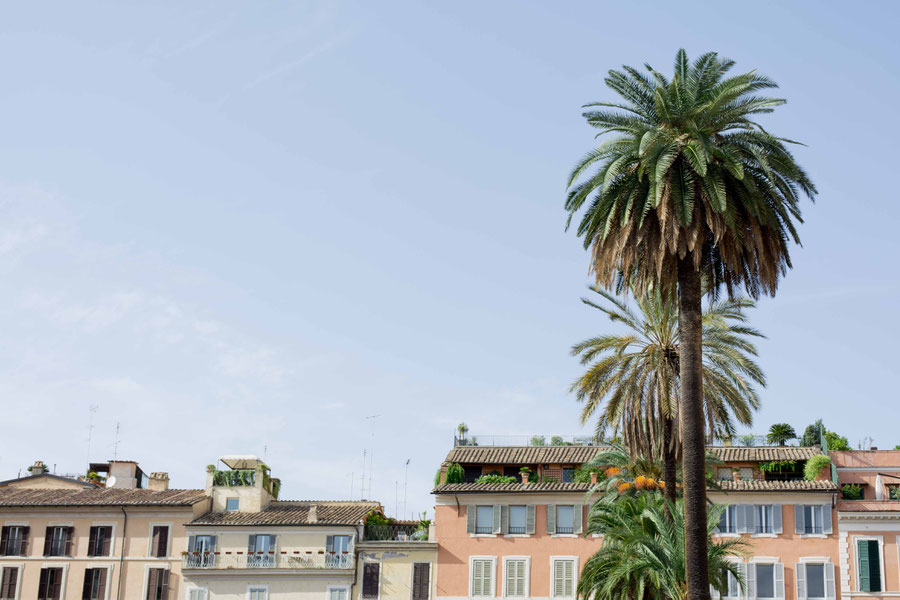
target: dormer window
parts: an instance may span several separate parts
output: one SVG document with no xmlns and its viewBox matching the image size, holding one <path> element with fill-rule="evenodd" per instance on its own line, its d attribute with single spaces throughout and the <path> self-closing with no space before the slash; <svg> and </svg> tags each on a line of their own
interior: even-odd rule
<svg viewBox="0 0 900 600">
<path fill-rule="evenodd" d="M 239 511 L 239 498 L 226 498 L 226 504 L 225 511 Z"/>
</svg>

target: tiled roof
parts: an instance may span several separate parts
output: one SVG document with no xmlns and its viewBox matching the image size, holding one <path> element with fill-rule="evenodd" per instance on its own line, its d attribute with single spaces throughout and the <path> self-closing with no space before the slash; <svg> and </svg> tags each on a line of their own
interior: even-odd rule
<svg viewBox="0 0 900 600">
<path fill-rule="evenodd" d="M 464 464 L 537 464 L 541 463 L 568 464 L 584 463 L 593 458 L 598 453 L 606 448 L 598 446 L 455 446 L 445 459 L 449 462 Z"/>
<path fill-rule="evenodd" d="M 723 462 L 764 461 L 793 460 L 806 460 L 815 455 L 823 454 L 819 447 L 780 447 L 776 446 L 742 447 L 732 446 L 730 447 L 709 447 L 708 450 Z"/>
<path fill-rule="evenodd" d="M 445 461 L 463 464 L 531 465 L 536 464 L 581 464 L 590 460 L 609 447 L 597 446 L 456 446 L 450 451 Z M 708 447 L 709 451 L 725 462 L 789 460 L 804 460 L 823 452 L 817 447 L 733 447 Z"/>
<path fill-rule="evenodd" d="M 870 450 L 866 451 L 857 450 L 853 451 L 830 451 L 829 454 L 835 466 L 839 468 L 847 467 L 861 469 L 869 468 L 874 470 L 880 468 L 900 467 L 900 450 Z"/>
<path fill-rule="evenodd" d="M 839 489 L 838 485 L 829 480 L 823 481 L 805 481 L 807 480 L 785 481 L 741 480 L 741 481 L 726 480 L 716 482 L 725 492 L 736 491 L 823 491 L 832 492 Z"/>
<path fill-rule="evenodd" d="M 212 525 L 235 526 L 271 525 L 356 525 L 368 515 L 373 509 L 381 509 L 380 503 L 367 501 L 353 502 L 311 502 L 275 501 L 259 512 L 209 512 L 191 521 L 188 525 Z M 316 520 L 313 524 L 309 522 L 310 506 L 316 506 Z"/>
<path fill-rule="evenodd" d="M 466 483 L 442 484 L 434 489 L 433 493 L 437 494 L 495 492 L 508 492 L 512 493 L 519 492 L 535 493 L 554 492 L 586 492 L 591 488 L 591 484 L 587 483 L 551 482 L 531 483 L 526 484 L 518 483 L 498 483 L 488 484 Z"/>
<path fill-rule="evenodd" d="M 81 489 L 28 489 L 13 487 L 2 487 L 0 491 L 0 506 L 12 507 L 19 506 L 121 506 L 143 505 L 160 506 L 190 506 L 206 498 L 204 490 L 192 489 L 180 489 L 163 490 L 101 488 Z"/>
<path fill-rule="evenodd" d="M 877 500 L 840 500 L 837 505 L 838 511 L 845 512 L 893 512 L 900 513 L 900 501 L 896 500 L 879 501 Z"/>
</svg>

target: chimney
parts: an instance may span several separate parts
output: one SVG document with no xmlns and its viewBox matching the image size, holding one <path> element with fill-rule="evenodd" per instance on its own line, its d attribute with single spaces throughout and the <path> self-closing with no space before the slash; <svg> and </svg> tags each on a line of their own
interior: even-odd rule
<svg viewBox="0 0 900 600">
<path fill-rule="evenodd" d="M 148 485 L 148 489 L 156 491 L 166 491 L 169 487 L 169 477 L 167 472 L 153 472 L 150 476 Z"/>
<path fill-rule="evenodd" d="M 598 473 L 596 472 L 590 472 L 590 479 L 591 485 L 597 485 L 598 481 Z"/>
<path fill-rule="evenodd" d="M 309 509 L 307 523 L 314 524 L 318 522 L 317 515 L 317 504 L 312 504 Z"/>
<path fill-rule="evenodd" d="M 47 472 L 46 466 L 44 464 L 42 460 L 36 460 L 31 468 L 31 475 L 38 475 L 43 474 Z"/>
</svg>

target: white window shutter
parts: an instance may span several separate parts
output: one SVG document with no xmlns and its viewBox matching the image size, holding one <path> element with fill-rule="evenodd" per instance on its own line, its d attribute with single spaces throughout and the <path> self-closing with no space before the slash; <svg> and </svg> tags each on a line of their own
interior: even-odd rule
<svg viewBox="0 0 900 600">
<path fill-rule="evenodd" d="M 710 595 L 713 600 L 718 600 L 722 597 L 721 596 L 717 589 L 711 584 L 710 587 Z"/>
<path fill-rule="evenodd" d="M 500 511 L 501 519 L 500 528 L 500 532 L 504 534 L 509 534 L 509 505 L 502 505 Z"/>
<path fill-rule="evenodd" d="M 804 511 L 804 505 L 798 505 L 794 505 L 795 527 L 795 533 L 801 534 L 805 532 Z"/>
<path fill-rule="evenodd" d="M 575 597 L 574 588 L 574 561 L 570 560 L 564 561 L 565 581 L 565 586 L 564 593 L 566 597 Z"/>
<path fill-rule="evenodd" d="M 833 600 L 836 598 L 835 581 L 835 564 L 828 562 L 824 566 L 826 585 L 826 600 Z"/>
<path fill-rule="evenodd" d="M 735 509 L 736 519 L 736 523 L 735 532 L 739 533 L 743 533 L 747 532 L 747 509 L 752 507 L 752 505 L 737 505 Z"/>
<path fill-rule="evenodd" d="M 748 564 L 741 562 L 738 566 L 738 570 L 740 577 L 737 583 L 737 590 L 733 597 L 741 597 L 747 595 L 747 590 Z"/>
<path fill-rule="evenodd" d="M 481 591 L 483 576 L 483 561 L 477 560 L 473 562 L 472 587 L 472 596 L 479 596 L 483 595 Z"/>
<path fill-rule="evenodd" d="M 830 504 L 823 506 L 822 510 L 823 520 L 823 533 L 830 534 L 832 533 L 832 508 Z"/>
<path fill-rule="evenodd" d="M 526 505 L 526 534 L 535 534 L 535 517 L 536 505 Z"/>
<path fill-rule="evenodd" d="M 505 596 L 518 596 L 516 588 L 516 579 L 517 561 L 506 561 L 506 589 Z"/>
<path fill-rule="evenodd" d="M 783 533 L 782 522 L 782 505 L 778 504 L 774 504 L 772 508 L 773 522 L 773 532 L 777 534 Z"/>
<path fill-rule="evenodd" d="M 746 515 L 746 523 L 745 532 L 752 533 L 756 533 L 756 527 L 757 505 L 745 505 Z"/>
<path fill-rule="evenodd" d="M 797 563 L 795 571 L 797 590 L 797 600 L 806 600 L 807 596 L 806 587 L 806 571 L 804 563 Z"/>
<path fill-rule="evenodd" d="M 492 510 L 492 532 L 496 534 L 501 532 L 501 505 L 493 505 Z"/>
<path fill-rule="evenodd" d="M 756 565 L 752 563 L 747 565 L 746 578 L 746 597 L 750 600 L 755 600 L 756 596 Z"/>
<path fill-rule="evenodd" d="M 775 586 L 775 598 L 781 599 L 785 598 L 784 563 L 776 563 L 774 568 Z"/>
<path fill-rule="evenodd" d="M 556 505 L 552 504 L 546 505 L 547 525 L 547 530 L 548 534 L 556 534 Z"/>
<path fill-rule="evenodd" d="M 562 561 L 558 560 L 554 562 L 553 583 L 553 597 L 561 597 L 563 594 L 563 566 Z"/>
<path fill-rule="evenodd" d="M 467 505 L 466 510 L 466 532 L 470 534 L 474 534 L 476 529 L 476 517 L 477 509 L 475 505 Z"/>
<path fill-rule="evenodd" d="M 584 506 L 580 504 L 576 504 L 573 509 L 574 513 L 574 534 L 581 534 L 583 530 L 583 514 Z"/>
</svg>

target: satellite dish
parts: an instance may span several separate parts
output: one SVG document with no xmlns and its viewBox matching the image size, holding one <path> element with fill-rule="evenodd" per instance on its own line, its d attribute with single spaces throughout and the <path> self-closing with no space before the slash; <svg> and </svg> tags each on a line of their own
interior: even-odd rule
<svg viewBox="0 0 900 600">
<path fill-rule="evenodd" d="M 114 476 L 109 476 L 107 479 L 106 483 L 106 487 L 114 487 L 116 482 L 116 477 Z"/>
</svg>

